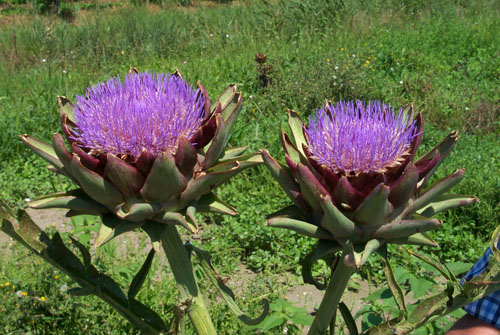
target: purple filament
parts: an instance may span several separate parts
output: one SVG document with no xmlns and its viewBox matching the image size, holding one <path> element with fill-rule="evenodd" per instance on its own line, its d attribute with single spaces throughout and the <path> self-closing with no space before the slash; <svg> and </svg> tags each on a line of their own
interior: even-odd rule
<svg viewBox="0 0 500 335">
<path fill-rule="evenodd" d="M 309 147 L 313 156 L 319 163 L 328 165 L 335 171 L 343 171 L 347 173 L 382 171 L 384 167 L 391 165 L 406 152 L 417 133 L 416 123 L 410 119 L 410 115 L 400 110 L 396 116 L 390 105 L 377 101 L 365 103 L 360 101 L 349 101 L 347 102 L 339 102 L 336 106 L 330 105 L 317 111 L 314 117 L 309 117 L 309 127 L 305 129 L 309 139 Z"/>
<path fill-rule="evenodd" d="M 118 156 L 127 155 L 138 158 L 144 148 L 156 155 L 161 152 L 168 150 L 175 153 L 179 137 L 191 138 L 200 127 L 205 119 L 204 106 L 205 100 L 199 89 L 195 90 L 178 75 L 145 73 L 127 75 L 122 83 L 119 77 L 109 79 L 106 83 L 100 83 L 88 89 L 85 96 L 78 96 L 74 111 L 76 127 L 73 131 L 72 138 L 80 146 L 96 153 L 112 153 Z"/>
</svg>

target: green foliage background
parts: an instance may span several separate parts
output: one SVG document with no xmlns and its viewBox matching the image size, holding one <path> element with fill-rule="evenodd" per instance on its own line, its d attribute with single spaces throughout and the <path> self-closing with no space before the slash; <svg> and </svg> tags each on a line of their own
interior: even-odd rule
<svg viewBox="0 0 500 335">
<path fill-rule="evenodd" d="M 74 15 L 70 23 L 52 14 L 40 15 L 30 4 L 19 5 L 9 2 L 0 16 L 0 196 L 14 206 L 23 204 L 21 200 L 71 188 L 69 182 L 48 172 L 44 163 L 23 146 L 17 135 L 25 133 L 47 141 L 60 129 L 55 96 L 64 95 L 73 100 L 90 86 L 118 74 L 123 77 L 132 65 L 143 71 L 172 72 L 177 68 L 189 82 L 202 81 L 213 100 L 229 83 L 237 83 L 244 96 L 244 105 L 230 140 L 231 145 L 250 145 L 251 151 L 266 147 L 274 157 L 282 157 L 278 133 L 289 107 L 306 117 L 319 108 L 326 98 L 334 101 L 346 99 L 383 100 L 397 106 L 412 103 L 427 121 L 421 153 L 435 145 L 452 129 L 460 129 L 462 136 L 454 152 L 440 168 L 436 179 L 465 166 L 468 175 L 457 187 L 457 193 L 477 195 L 481 204 L 443 214 L 444 227 L 432 234 L 442 248 L 434 252 L 445 261 L 474 262 L 483 252 L 490 234 L 500 221 L 500 14 L 500 2 L 491 0 L 337 1 L 247 1 L 225 2 L 167 1 L 150 3 L 92 2 L 69 2 L 62 5 Z M 205 217 L 203 240 L 195 241 L 214 254 L 214 263 L 224 276 L 233 276 L 240 263 L 258 273 L 251 287 L 242 294 L 244 306 L 256 309 L 262 295 L 275 299 L 298 281 L 298 262 L 311 248 L 313 241 L 286 231 L 272 230 L 263 225 L 266 216 L 289 202 L 263 167 L 244 172 L 220 188 L 219 193 L 239 210 L 240 215 L 234 218 L 215 216 Z M 65 333 L 76 333 L 119 334 L 133 332 L 130 326 L 93 299 L 69 298 L 58 290 L 64 277 L 55 282 L 52 270 L 25 255 L 16 245 L 1 251 L 9 256 L 0 259 L 0 300 L 6 303 L 0 309 L 0 329 L 43 334 L 63 329 Z M 152 281 L 141 297 L 168 316 L 175 301 L 174 284 L 163 278 Z M 229 335 L 242 328 L 216 303 L 212 308 L 219 328 Z M 272 86 L 260 87 L 254 54 L 267 54 Z M 144 254 L 111 252 L 101 254 L 103 262 L 140 264 Z M 381 279 L 381 269 L 375 257 L 360 275 L 376 282 Z M 395 260 L 401 265 L 416 271 L 418 264 L 396 250 Z M 28 292 L 30 300 L 16 298 L 14 289 L 5 289 L 6 281 Z M 106 268 L 123 278 L 123 285 L 127 284 L 126 270 L 118 271 L 109 263 Z M 156 264 L 159 274 L 166 268 Z"/>
</svg>

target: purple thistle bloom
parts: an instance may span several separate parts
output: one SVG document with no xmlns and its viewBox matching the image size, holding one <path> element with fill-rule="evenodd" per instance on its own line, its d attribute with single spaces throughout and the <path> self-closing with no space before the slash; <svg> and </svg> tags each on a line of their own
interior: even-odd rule
<svg viewBox="0 0 500 335">
<path fill-rule="evenodd" d="M 190 139 L 201 126 L 205 118 L 204 108 L 205 100 L 199 89 L 195 90 L 178 75 L 147 73 L 128 74 L 122 84 L 119 77 L 112 78 L 105 83 L 100 83 L 87 90 L 86 96 L 78 96 L 74 111 L 76 128 L 72 130 L 71 138 L 78 143 L 80 147 L 89 149 L 91 154 L 102 153 L 112 153 L 120 157 L 126 155 L 138 158 L 144 148 L 155 155 L 168 150 L 174 154 L 180 137 Z"/>
<path fill-rule="evenodd" d="M 400 109 L 398 114 L 394 116 L 394 108 L 378 101 L 365 103 L 360 101 L 350 102 L 339 102 L 336 106 L 330 105 L 317 111 L 315 116 L 309 118 L 309 127 L 305 129 L 308 138 L 309 146 L 312 156 L 320 164 L 325 164 L 337 172 L 353 173 L 357 174 L 363 172 L 384 172 L 386 168 L 400 163 L 408 153 L 411 142 L 417 134 L 417 128 L 415 122 L 410 120 L 410 116 Z"/>
</svg>

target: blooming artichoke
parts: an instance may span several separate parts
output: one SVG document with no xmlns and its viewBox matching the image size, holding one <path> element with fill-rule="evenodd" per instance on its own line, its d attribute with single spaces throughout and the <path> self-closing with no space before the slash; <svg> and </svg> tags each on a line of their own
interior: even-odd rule
<svg viewBox="0 0 500 335">
<path fill-rule="evenodd" d="M 347 253 L 346 261 L 356 267 L 361 266 L 372 252 L 386 243 L 411 244 L 433 246 L 437 244 L 424 233 L 440 226 L 442 222 L 431 218 L 435 213 L 479 201 L 475 197 L 445 194 L 464 177 L 465 169 L 460 169 L 451 175 L 441 179 L 426 187 L 427 182 L 441 163 L 452 150 L 458 138 L 456 131 L 450 133 L 443 141 L 416 162 L 414 158 L 422 136 L 424 123 L 422 113 L 414 117 L 412 108 L 401 110 L 395 115 L 392 106 L 377 102 L 340 102 L 335 106 L 328 103 L 313 116 L 309 118 L 309 126 L 305 126 L 296 112 L 289 111 L 289 123 L 294 141 L 282 130 L 281 136 L 287 167 L 271 157 L 267 151 L 262 152 L 264 163 L 294 204 L 271 215 L 266 222 L 270 226 L 286 228 L 311 237 L 332 241 L 334 247 Z"/>
<path fill-rule="evenodd" d="M 231 128 L 241 108 L 241 96 L 235 85 L 231 85 L 223 92 L 212 110 L 209 97 L 203 85 L 198 82 L 196 89 L 184 81 L 179 72 L 172 74 L 139 73 L 134 68 L 122 81 L 117 77 L 89 88 L 84 96 L 78 96 L 75 106 L 65 97 L 57 98 L 63 132 L 70 147 L 68 151 L 61 135 L 55 134 L 51 145 L 39 141 L 27 135 L 20 136 L 24 143 L 50 164 L 50 169 L 72 179 L 79 187 L 75 190 L 46 196 L 30 203 L 32 208 L 69 208 L 68 215 L 87 214 L 102 215 L 104 225 L 95 243 L 101 243 L 118 233 L 140 227 L 147 222 L 182 225 L 193 233 L 198 229 L 194 213 L 210 211 L 234 215 L 237 211 L 210 191 L 238 172 L 261 162 L 259 153 L 242 155 L 246 147 L 230 148 L 225 150 Z"/>
</svg>

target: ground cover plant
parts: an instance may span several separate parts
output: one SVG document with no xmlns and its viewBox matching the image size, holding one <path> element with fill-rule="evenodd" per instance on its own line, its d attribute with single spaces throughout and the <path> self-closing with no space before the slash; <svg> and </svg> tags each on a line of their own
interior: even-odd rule
<svg viewBox="0 0 500 335">
<path fill-rule="evenodd" d="M 15 137 L 26 132 L 48 142 L 59 120 L 54 97 L 64 95 L 71 99 L 93 84 L 129 70 L 132 64 L 143 70 L 173 72 L 177 67 L 189 82 L 203 81 L 211 97 L 235 82 L 243 93 L 244 104 L 238 121 L 233 128 L 229 146 L 249 145 L 251 150 L 267 147 L 273 156 L 280 157 L 279 129 L 289 107 L 306 117 L 324 103 L 324 99 L 375 99 L 388 101 L 397 106 L 410 103 L 429 120 L 419 155 L 431 148 L 451 129 L 461 130 L 461 138 L 447 165 L 442 166 L 435 178 L 440 178 L 463 166 L 467 168 L 467 178 L 456 188 L 457 193 L 477 195 L 481 204 L 438 215 L 446 224 L 431 235 L 442 247 L 437 254 L 446 262 L 472 263 L 481 254 L 500 217 L 498 130 L 499 92 L 499 8 L 496 2 L 469 2 L 465 3 L 422 1 L 409 3 L 389 2 L 383 5 L 374 1 L 361 5 L 355 2 L 288 2 L 236 3 L 216 6 L 168 7 L 163 10 L 153 6 L 120 4 L 111 10 L 74 9 L 75 21 L 69 23 L 50 16 L 28 14 L 2 15 L 1 43 L 0 122 L 2 199 L 7 200 L 10 206 L 21 205 L 20 199 L 33 198 L 49 192 L 67 190 L 69 180 L 52 176 L 42 161 L 32 156 Z M 310 239 L 264 227 L 264 216 L 289 203 L 264 169 L 247 172 L 218 190 L 218 194 L 240 210 L 240 216 L 234 219 L 213 215 L 205 219 L 202 245 L 214 255 L 213 262 L 223 276 L 232 276 L 241 263 L 258 274 L 253 286 L 241 294 L 245 297 L 243 307 L 257 309 L 263 294 L 272 302 L 300 280 L 296 263 L 311 251 L 314 242 Z M 61 310 L 56 302 L 68 299 L 66 294 L 58 291 L 59 281 L 68 279 L 25 257 L 22 250 L 14 242 L 6 251 L 18 256 L 2 260 L 1 279 L 4 300 L 9 302 L 2 313 L 18 310 L 19 314 L 1 318 L 3 329 L 49 333 L 51 329 L 82 329 L 85 322 L 69 310 Z M 133 330 L 107 309 L 110 316 L 104 326 L 90 323 L 86 326 L 89 333 L 125 333 Z M 222 306 L 215 304 L 211 307 L 218 323 L 215 327 L 234 334 L 240 329 Z M 168 316 L 175 301 L 174 288 L 161 297 L 154 296 L 156 282 L 144 286 L 144 297 L 166 305 L 164 313 Z M 381 280 L 381 267 L 375 259 L 362 270 L 362 276 L 374 281 Z M 269 86 L 262 87 L 256 53 L 265 54 Z M 85 312 L 78 314 L 90 318 L 90 306 L 106 309 L 89 298 L 79 300 Z M 399 264 L 414 271 L 420 265 L 403 256 Z M 274 330 L 288 326 L 285 318 L 281 318 Z M 27 293 L 25 301 L 14 294 L 20 290 Z M 100 256 L 109 261 L 110 256 L 103 252 Z M 29 263 L 36 269 L 28 274 Z M 16 284 L 16 290 L 4 289 Z M 315 269 L 316 275 L 325 269 Z"/>
</svg>

